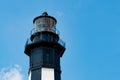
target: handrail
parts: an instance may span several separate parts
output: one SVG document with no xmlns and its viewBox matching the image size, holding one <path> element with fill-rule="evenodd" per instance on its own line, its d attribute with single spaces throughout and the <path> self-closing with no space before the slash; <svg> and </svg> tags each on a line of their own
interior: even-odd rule
<svg viewBox="0 0 120 80">
<path fill-rule="evenodd" d="M 60 33 L 59 30 L 57 30 L 56 28 L 51 30 L 50 28 L 42 29 L 42 30 L 35 30 L 35 28 L 34 28 L 30 31 L 30 35 L 34 34 L 34 33 L 37 33 L 37 32 L 42 32 L 42 31 L 49 31 L 49 32 L 52 32 L 59 35 Z M 38 39 L 38 43 L 39 41 L 50 41 L 50 42 L 54 42 L 53 39 L 51 38 L 49 40 L 44 40 L 44 37 L 42 35 L 40 39 Z M 26 44 L 25 46 L 34 43 L 34 41 L 31 41 L 31 39 L 30 38 L 27 39 Z M 61 46 L 65 47 L 65 42 L 60 39 L 58 40 L 58 42 Z M 36 41 L 35 42 L 36 42 Z"/>
<path fill-rule="evenodd" d="M 59 30 L 55 29 L 51 29 L 47 28 L 43 29 L 39 30 L 41 29 L 37 30 L 34 29 L 36 28 L 34 28 L 30 31 L 30 35 L 34 34 L 35 33 L 45 31 L 52 32 L 56 34 L 60 35 L 60 34 Z"/>
<path fill-rule="evenodd" d="M 34 33 L 34 28 L 30 31 L 30 35 Z"/>
<path fill-rule="evenodd" d="M 30 44 L 35 43 L 42 41 L 52 42 L 56 42 L 55 41 L 54 41 L 51 39 L 47 40 L 49 39 L 46 40 L 41 36 L 40 40 L 39 38 L 38 41 L 31 41 L 31 39 L 29 38 L 27 39 L 26 44 L 25 46 Z M 60 39 L 57 41 L 57 44 L 58 42 L 61 46 L 65 47 L 65 42 Z"/>
<path fill-rule="evenodd" d="M 59 39 L 58 43 L 65 47 L 65 42 L 63 40 Z"/>
</svg>

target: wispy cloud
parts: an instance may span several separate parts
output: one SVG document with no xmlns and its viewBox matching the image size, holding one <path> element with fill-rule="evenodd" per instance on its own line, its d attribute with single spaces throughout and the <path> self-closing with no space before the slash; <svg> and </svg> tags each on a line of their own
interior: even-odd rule
<svg viewBox="0 0 120 80">
<path fill-rule="evenodd" d="M 10 68 L 2 68 L 0 71 L 0 80 L 24 80 L 24 77 L 21 73 L 21 67 L 20 66 L 16 64 L 14 67 Z"/>
</svg>

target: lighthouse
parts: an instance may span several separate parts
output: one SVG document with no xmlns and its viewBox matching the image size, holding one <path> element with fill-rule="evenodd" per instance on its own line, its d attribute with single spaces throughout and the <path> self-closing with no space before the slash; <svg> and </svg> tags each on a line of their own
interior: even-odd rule
<svg viewBox="0 0 120 80">
<path fill-rule="evenodd" d="M 25 47 L 24 53 L 29 56 L 29 61 L 30 59 L 29 65 L 29 69 L 28 76 L 29 80 L 61 80 L 61 72 L 60 59 L 63 55 L 65 50 L 65 42 L 60 39 L 60 34 L 58 30 L 56 28 L 57 20 L 53 17 L 49 15 L 48 14 L 47 12 L 43 12 L 42 15 L 35 17 L 33 20 L 34 27 L 31 32 L 30 38 L 28 38 L 26 42 Z"/>
</svg>

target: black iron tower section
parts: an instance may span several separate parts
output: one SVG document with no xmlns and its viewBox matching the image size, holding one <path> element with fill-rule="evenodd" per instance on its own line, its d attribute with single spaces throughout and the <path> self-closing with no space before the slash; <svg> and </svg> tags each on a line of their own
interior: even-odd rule
<svg viewBox="0 0 120 80">
<path fill-rule="evenodd" d="M 61 80 L 61 75 L 60 60 L 60 56 L 61 58 L 65 50 L 65 43 L 61 40 L 59 36 L 59 32 L 56 28 L 56 26 L 57 20 L 53 17 L 48 15 L 47 12 L 44 12 L 43 14 L 35 18 L 34 18 L 33 22 L 34 26 L 34 29 L 32 30 L 30 38 L 28 39 L 25 46 L 25 51 L 23 52 L 29 56 L 30 60 L 29 77 L 30 80 Z"/>
</svg>

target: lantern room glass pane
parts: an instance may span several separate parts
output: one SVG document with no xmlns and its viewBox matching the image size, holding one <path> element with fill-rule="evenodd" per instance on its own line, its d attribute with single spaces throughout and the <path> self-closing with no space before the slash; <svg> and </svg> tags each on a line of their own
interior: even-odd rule
<svg viewBox="0 0 120 80">
<path fill-rule="evenodd" d="M 48 31 L 55 32 L 56 28 L 55 30 L 55 24 L 56 26 L 55 21 L 55 20 L 51 18 L 47 17 L 42 17 L 44 18 L 40 18 L 36 20 L 34 24 L 35 32 L 44 31 Z"/>
</svg>

